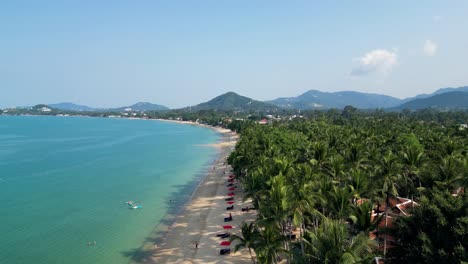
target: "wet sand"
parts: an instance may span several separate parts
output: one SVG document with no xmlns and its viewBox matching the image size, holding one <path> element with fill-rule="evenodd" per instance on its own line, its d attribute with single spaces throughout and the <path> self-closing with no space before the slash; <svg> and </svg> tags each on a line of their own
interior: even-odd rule
<svg viewBox="0 0 468 264">
<path fill-rule="evenodd" d="M 173 223 L 168 226 L 160 239 L 155 240 L 155 244 L 145 246 L 145 256 L 137 261 L 143 263 L 252 263 L 247 248 L 233 254 L 233 245 L 231 247 L 232 251 L 231 255 L 220 255 L 220 249 L 225 247 L 220 247 L 220 242 L 230 240 L 217 238 L 215 234 L 224 233 L 222 225 L 230 225 L 234 226 L 230 233 L 238 233 L 242 221 L 254 220 L 254 211 L 246 212 L 241 212 L 241 208 L 251 204 L 242 200 L 242 194 L 239 189 L 240 185 L 234 192 L 234 210 L 230 211 L 225 210 L 228 205 L 226 201 L 228 191 L 227 182 L 228 176 L 232 174 L 230 166 L 226 164 L 226 159 L 234 148 L 237 140 L 237 134 L 224 129 L 217 129 L 218 132 L 223 133 L 223 139 L 221 143 L 210 145 L 219 149 L 219 156 L 193 194 L 191 199 L 184 207 L 180 214 L 175 217 Z M 232 215 L 233 221 L 225 223 L 224 218 L 229 216 L 229 211 Z"/>
</svg>

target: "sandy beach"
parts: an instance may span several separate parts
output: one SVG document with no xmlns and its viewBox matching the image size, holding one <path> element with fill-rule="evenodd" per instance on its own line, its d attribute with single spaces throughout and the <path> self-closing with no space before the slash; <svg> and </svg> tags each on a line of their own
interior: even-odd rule
<svg viewBox="0 0 468 264">
<path fill-rule="evenodd" d="M 225 247 L 220 247 L 220 242 L 230 240 L 217 238 L 215 234 L 224 233 L 223 225 L 231 225 L 235 227 L 229 232 L 238 233 L 242 222 L 254 218 L 254 212 L 241 212 L 241 208 L 250 204 L 242 201 L 242 194 L 239 189 L 240 185 L 234 192 L 234 210 L 227 212 L 226 207 L 230 206 L 225 200 L 229 191 L 227 185 L 228 176 L 232 174 L 231 168 L 226 164 L 226 159 L 234 148 L 238 138 L 237 134 L 225 129 L 209 127 L 224 135 L 220 143 L 208 145 L 206 147 L 217 147 L 219 156 L 194 192 L 190 201 L 185 205 L 180 214 L 176 215 L 169 225 L 159 232 L 159 238 L 145 244 L 142 250 L 143 256 L 137 259 L 139 263 L 252 263 L 247 249 L 228 255 L 220 255 L 220 249 Z M 233 218 L 231 222 L 225 223 L 224 218 L 229 216 L 230 212 Z"/>
</svg>

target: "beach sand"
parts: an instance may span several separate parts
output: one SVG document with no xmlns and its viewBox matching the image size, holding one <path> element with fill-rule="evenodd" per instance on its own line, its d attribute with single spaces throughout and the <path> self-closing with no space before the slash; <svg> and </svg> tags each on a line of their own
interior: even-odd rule
<svg viewBox="0 0 468 264">
<path fill-rule="evenodd" d="M 220 255 L 220 249 L 225 247 L 220 247 L 220 242 L 230 239 L 219 239 L 215 234 L 224 233 L 222 225 L 231 225 L 235 227 L 229 232 L 238 234 L 242 221 L 254 220 L 254 210 L 247 213 L 241 212 L 241 208 L 248 206 L 249 202 L 242 202 L 242 195 L 239 184 L 235 192 L 234 202 L 234 210 L 229 211 L 225 210 L 228 205 L 226 201 L 228 191 L 227 182 L 228 176 L 232 174 L 231 169 L 226 163 L 226 159 L 235 146 L 237 135 L 229 130 L 216 129 L 224 135 L 221 143 L 210 145 L 219 149 L 219 156 L 193 194 L 191 199 L 162 234 L 162 238 L 156 240 L 151 249 L 146 244 L 144 258 L 139 259 L 139 263 L 252 263 L 247 248 L 233 254 L 233 246 L 231 246 L 232 253 L 228 255 Z M 233 222 L 224 223 L 224 218 L 229 216 L 230 211 L 233 217 Z"/>
</svg>

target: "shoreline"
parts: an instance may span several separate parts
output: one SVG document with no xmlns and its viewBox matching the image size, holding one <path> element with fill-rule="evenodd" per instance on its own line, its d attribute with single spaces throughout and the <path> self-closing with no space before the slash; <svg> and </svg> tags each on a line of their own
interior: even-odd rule
<svg viewBox="0 0 468 264">
<path fill-rule="evenodd" d="M 223 263 L 251 263 L 250 256 L 244 252 L 233 253 L 229 256 L 219 256 L 219 239 L 215 237 L 214 232 L 222 232 L 223 218 L 226 214 L 225 210 L 226 204 L 224 200 L 226 193 L 226 178 L 230 173 L 230 167 L 226 163 L 226 159 L 233 150 L 238 139 L 238 134 L 227 129 L 192 122 L 172 120 L 151 119 L 153 120 L 193 125 L 211 129 L 220 134 L 221 138 L 217 143 L 202 145 L 208 147 L 215 147 L 217 151 L 214 162 L 209 161 L 207 170 L 202 172 L 201 178 L 193 182 L 195 186 L 189 198 L 175 211 L 169 212 L 163 220 L 157 224 L 136 255 L 132 257 L 129 263 L 216 263 L 224 257 Z M 239 226 L 241 221 L 244 217 L 236 217 L 237 212 L 231 211 L 233 216 L 237 220 L 235 224 Z M 242 195 L 237 196 L 238 203 L 242 203 Z M 250 214 L 242 214 L 246 216 Z M 214 239 L 216 241 L 208 241 Z"/>
<path fill-rule="evenodd" d="M 228 255 L 221 256 L 219 253 L 221 240 L 215 234 L 225 232 L 221 225 L 228 224 L 235 226 L 231 233 L 237 232 L 242 221 L 253 218 L 251 213 L 241 213 L 239 208 L 246 206 L 250 202 L 243 202 L 241 193 L 236 190 L 235 204 L 236 210 L 226 211 L 226 197 L 227 192 L 226 181 L 231 172 L 230 166 L 226 164 L 226 158 L 233 151 L 239 136 L 229 130 L 206 126 L 222 134 L 222 141 L 208 146 L 218 148 L 217 158 L 195 188 L 189 201 L 184 204 L 182 209 L 178 212 L 163 230 L 156 230 L 157 238 L 146 243 L 142 248 L 142 257 L 131 263 L 251 263 L 251 259 L 247 249 Z M 223 223 L 223 218 L 228 216 L 231 211 L 234 221 L 227 223 Z M 197 123 L 188 122 L 193 125 L 202 125 Z"/>
<path fill-rule="evenodd" d="M 198 176 L 187 184 L 191 193 L 181 204 L 174 203 L 175 208 L 171 208 L 171 203 L 167 204 L 169 209 L 163 219 L 154 224 L 153 228 L 138 249 L 134 250 L 132 255 L 129 255 L 128 263 L 236 263 L 251 263 L 251 259 L 247 249 L 243 249 L 238 252 L 223 256 L 219 254 L 221 240 L 215 234 L 225 232 L 221 226 L 227 224 L 235 226 L 231 233 L 238 233 L 240 225 L 243 221 L 249 221 L 253 219 L 252 213 L 241 213 L 239 208 L 251 205 L 249 202 L 243 202 L 240 190 L 236 190 L 235 205 L 235 211 L 230 211 L 226 211 L 226 203 L 227 191 L 226 184 L 227 178 L 232 172 L 230 166 L 226 164 L 226 159 L 234 149 L 239 136 L 231 130 L 199 123 L 188 121 L 140 118 L 121 118 L 129 120 L 151 120 L 196 126 L 210 129 L 220 135 L 220 139 L 216 143 L 199 145 L 205 147 L 212 147 L 216 149 L 216 154 L 212 156 L 215 160 L 209 160 Z M 235 220 L 229 223 L 223 223 L 223 219 L 230 212 Z"/>
</svg>

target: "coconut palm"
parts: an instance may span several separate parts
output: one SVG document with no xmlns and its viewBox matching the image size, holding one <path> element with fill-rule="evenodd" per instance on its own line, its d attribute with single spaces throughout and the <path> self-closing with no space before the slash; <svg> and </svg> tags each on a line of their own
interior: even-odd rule
<svg viewBox="0 0 468 264">
<path fill-rule="evenodd" d="M 351 237 L 348 232 L 345 225 L 339 220 L 325 220 L 316 231 L 308 232 L 306 238 L 310 256 L 310 263 L 325 263 L 329 264 L 336 263 L 370 263 L 368 262 L 372 257 L 372 253 L 376 246 L 376 242 L 372 240 L 364 233 L 359 233 L 357 236 Z"/>
<path fill-rule="evenodd" d="M 377 169 L 377 173 L 381 182 L 381 194 L 385 197 L 387 206 L 390 204 L 389 201 L 391 197 L 396 197 L 398 194 L 397 181 L 398 183 L 399 176 L 398 172 L 399 172 L 401 166 L 398 161 L 396 156 L 391 152 L 393 151 L 388 151 L 382 158 Z"/>
<path fill-rule="evenodd" d="M 247 248 L 254 264 L 256 262 L 252 253 L 252 249 L 255 249 L 260 237 L 260 234 L 258 228 L 256 227 L 254 222 L 247 223 L 243 222 L 240 229 L 241 233 L 238 235 L 233 234 L 229 237 L 231 242 L 236 241 L 237 243 L 234 248 L 234 252 L 236 252 L 243 248 Z"/>
<path fill-rule="evenodd" d="M 263 263 L 267 264 L 272 263 L 278 263 L 278 259 L 280 255 L 289 255 L 289 251 L 284 248 L 284 242 L 286 238 L 282 235 L 276 227 L 269 226 L 265 226 L 260 230 L 260 234 L 258 242 L 256 245 L 256 250 L 257 256 L 259 263 Z"/>
<path fill-rule="evenodd" d="M 330 217 L 337 219 L 343 219 L 348 216 L 350 211 L 351 205 L 351 201 L 353 197 L 353 190 L 348 186 L 340 187 L 335 185 L 332 190 L 328 192 L 328 195 L 326 196 L 327 202 L 327 206 L 331 212 Z"/>
<path fill-rule="evenodd" d="M 376 217 L 372 219 L 372 214 L 374 205 L 371 201 L 366 201 L 360 204 L 354 204 L 352 207 L 352 211 L 350 217 L 349 217 L 353 225 L 354 232 L 368 232 L 375 229 L 380 221 L 383 215 Z"/>
</svg>

